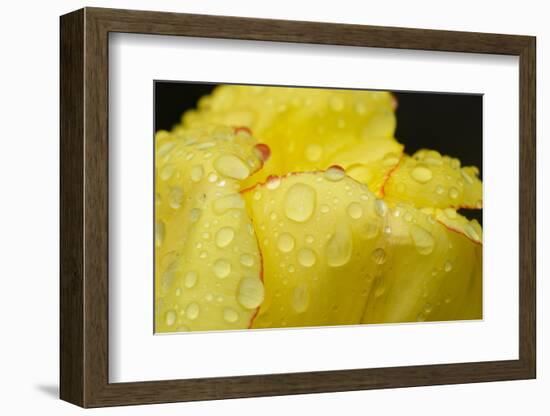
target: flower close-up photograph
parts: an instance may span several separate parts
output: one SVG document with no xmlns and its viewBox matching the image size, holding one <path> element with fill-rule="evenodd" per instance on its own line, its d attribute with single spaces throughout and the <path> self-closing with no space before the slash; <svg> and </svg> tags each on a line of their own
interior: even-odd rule
<svg viewBox="0 0 550 416">
<path fill-rule="evenodd" d="M 155 82 L 155 121 L 164 126 L 155 132 L 155 329 L 157 333 L 199 331 L 473 320 L 482 319 L 482 272 L 483 268 L 481 152 L 482 96 L 269 86 L 188 84 Z M 459 154 L 445 154 L 454 147 Z M 399 130 L 401 116 L 405 127 Z"/>
</svg>

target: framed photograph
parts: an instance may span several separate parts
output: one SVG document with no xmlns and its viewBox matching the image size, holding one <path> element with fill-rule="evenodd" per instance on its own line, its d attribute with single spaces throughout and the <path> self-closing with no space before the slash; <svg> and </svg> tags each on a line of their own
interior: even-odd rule
<svg viewBox="0 0 550 416">
<path fill-rule="evenodd" d="M 526 379 L 536 378 L 535 277 L 535 37 L 91 8 L 61 16 L 61 211 L 60 398 L 83 407 L 93 407 Z"/>
</svg>

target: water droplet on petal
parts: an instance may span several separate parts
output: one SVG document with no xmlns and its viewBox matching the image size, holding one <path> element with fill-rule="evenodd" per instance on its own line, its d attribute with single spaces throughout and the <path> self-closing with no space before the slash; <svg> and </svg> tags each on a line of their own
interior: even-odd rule
<svg viewBox="0 0 550 416">
<path fill-rule="evenodd" d="M 324 172 L 324 176 L 327 180 L 335 182 L 342 180 L 345 176 L 345 172 L 343 168 L 339 166 L 335 165 L 334 165 L 330 167 Z"/>
<path fill-rule="evenodd" d="M 176 209 L 180 208 L 183 199 L 184 193 L 182 188 L 180 187 L 172 187 L 170 191 L 169 200 L 169 204 L 171 208 Z"/>
<path fill-rule="evenodd" d="M 278 249 L 282 252 L 287 253 L 293 250 L 295 245 L 295 240 L 293 236 L 291 234 L 287 233 L 283 233 L 278 237 L 277 244 Z"/>
<path fill-rule="evenodd" d="M 418 165 L 411 171 L 411 175 L 413 179 L 420 183 L 425 183 L 431 180 L 433 176 L 432 170 L 427 167 L 422 165 Z"/>
<path fill-rule="evenodd" d="M 310 249 L 308 248 L 303 248 L 299 250 L 297 255 L 298 261 L 302 266 L 307 267 L 312 267 L 316 262 L 316 256 L 314 252 Z"/>
<path fill-rule="evenodd" d="M 249 267 L 253 266 L 254 262 L 254 259 L 252 255 L 248 254 L 242 254 L 240 257 L 240 263 L 244 266 Z"/>
<path fill-rule="evenodd" d="M 451 187 L 449 191 L 449 196 L 453 199 L 457 199 L 459 195 L 459 192 L 457 188 L 453 187 Z"/>
<path fill-rule="evenodd" d="M 240 281 L 237 293 L 237 300 L 244 308 L 249 309 L 254 309 L 258 307 L 262 302 L 264 298 L 264 288 L 263 284 L 260 279 L 256 278 L 249 277 L 245 277 Z"/>
<path fill-rule="evenodd" d="M 230 227 L 222 227 L 216 234 L 216 244 L 219 248 L 223 248 L 229 245 L 233 240 L 235 235 L 235 231 Z"/>
<path fill-rule="evenodd" d="M 184 285 L 188 288 L 192 288 L 196 285 L 198 278 L 198 274 L 194 271 L 189 271 L 185 274 L 184 281 Z"/>
<path fill-rule="evenodd" d="M 176 312 L 174 310 L 170 310 L 166 312 L 165 319 L 166 325 L 171 326 L 176 322 L 177 316 Z"/>
<path fill-rule="evenodd" d="M 217 171 L 224 176 L 235 179 L 244 179 L 248 177 L 250 173 L 249 167 L 241 159 L 234 155 L 229 154 L 227 155 L 222 155 L 214 162 L 214 166 Z"/>
<path fill-rule="evenodd" d="M 266 184 L 266 188 L 272 190 L 276 189 L 280 186 L 281 180 L 281 178 L 277 176 L 270 176 L 267 180 Z"/>
<path fill-rule="evenodd" d="M 208 174 L 208 181 L 211 183 L 213 183 L 217 181 L 218 179 L 218 175 L 216 173 L 212 172 Z"/>
<path fill-rule="evenodd" d="M 204 170 L 202 166 L 200 165 L 195 165 L 197 166 L 193 166 L 191 170 L 191 180 L 194 182 L 199 182 L 202 178 L 204 174 Z"/>
<path fill-rule="evenodd" d="M 258 190 L 256 190 L 253 195 L 254 200 L 259 201 L 262 197 L 262 193 Z"/>
<path fill-rule="evenodd" d="M 444 194 L 445 190 L 445 188 L 441 185 L 437 185 L 435 189 L 435 192 L 439 195 L 440 195 Z"/>
<path fill-rule="evenodd" d="M 312 216 L 316 203 L 316 191 L 311 186 L 301 183 L 296 183 L 288 190 L 285 197 L 284 210 L 287 217 L 292 220 L 298 222 L 305 222 Z"/>
<path fill-rule="evenodd" d="M 231 264 L 227 261 L 223 259 L 219 259 L 214 262 L 213 269 L 214 273 L 217 277 L 221 279 L 225 278 L 230 274 L 231 270 Z"/>
<path fill-rule="evenodd" d="M 311 244 L 315 241 L 315 238 L 311 235 L 307 235 L 305 239 L 306 243 Z"/>
<path fill-rule="evenodd" d="M 431 253 L 434 249 L 435 241 L 431 233 L 424 229 L 418 226 L 413 224 L 410 229 L 410 234 L 414 244 L 418 252 L 423 255 L 427 255 Z"/>
<path fill-rule="evenodd" d="M 352 234 L 346 223 L 336 227 L 336 230 L 330 237 L 325 247 L 325 253 L 327 264 L 333 267 L 337 267 L 342 266 L 348 263 L 351 257 L 353 248 Z"/>
<path fill-rule="evenodd" d="M 309 304 L 310 298 L 308 286 L 304 283 L 298 286 L 293 290 L 292 299 L 292 304 L 293 308 L 297 313 L 301 313 L 305 311 Z"/>
<path fill-rule="evenodd" d="M 197 319 L 200 313 L 200 308 L 198 304 L 194 302 L 187 305 L 185 312 L 186 317 L 190 320 L 193 320 Z"/>
<path fill-rule="evenodd" d="M 383 163 L 384 166 L 389 167 L 395 166 L 399 161 L 399 156 L 394 153 L 389 153 L 384 156 Z"/>
<path fill-rule="evenodd" d="M 452 270 L 453 266 L 451 262 L 450 261 L 446 261 L 444 265 L 444 268 L 445 272 L 450 272 Z"/>
<path fill-rule="evenodd" d="M 383 200 L 377 199 L 375 202 L 375 211 L 380 217 L 384 217 L 387 214 L 388 208 L 386 204 Z"/>
<path fill-rule="evenodd" d="M 446 208 L 443 210 L 446 217 L 450 219 L 455 219 L 457 216 L 457 214 L 455 210 L 451 208 Z"/>
<path fill-rule="evenodd" d="M 360 204 L 355 202 L 348 204 L 347 211 L 348 215 L 353 219 L 357 219 L 361 218 L 363 214 L 363 210 Z"/>
<path fill-rule="evenodd" d="M 202 213 L 202 211 L 201 210 L 197 208 L 193 208 L 194 209 L 191 209 L 189 214 L 190 218 L 190 221 L 193 222 L 193 223 L 198 221 L 199 220 Z"/>
<path fill-rule="evenodd" d="M 237 321 L 239 316 L 237 312 L 234 309 L 230 308 L 225 308 L 223 312 L 223 316 L 224 320 L 230 323 L 233 323 Z"/>
<path fill-rule="evenodd" d="M 167 181 L 173 174 L 175 170 L 174 166 L 172 165 L 167 165 L 161 170 L 160 174 L 160 178 L 165 181 Z"/>
</svg>

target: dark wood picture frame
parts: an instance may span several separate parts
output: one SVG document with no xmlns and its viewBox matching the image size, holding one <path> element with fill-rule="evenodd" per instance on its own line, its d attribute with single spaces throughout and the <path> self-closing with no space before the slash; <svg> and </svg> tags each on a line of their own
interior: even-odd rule
<svg viewBox="0 0 550 416">
<path fill-rule="evenodd" d="M 83 407 L 92 407 L 342 391 L 536 378 L 535 273 L 536 256 L 535 79 L 536 41 L 534 37 L 522 36 L 320 23 L 93 8 L 86 8 L 62 16 L 60 20 L 60 103 L 61 163 L 60 318 L 60 398 Z M 520 68 L 519 133 L 520 176 L 519 325 L 519 359 L 514 360 L 280 374 L 122 383 L 109 383 L 108 371 L 108 36 L 110 32 L 117 32 L 302 43 L 510 55 L 518 56 Z"/>
</svg>

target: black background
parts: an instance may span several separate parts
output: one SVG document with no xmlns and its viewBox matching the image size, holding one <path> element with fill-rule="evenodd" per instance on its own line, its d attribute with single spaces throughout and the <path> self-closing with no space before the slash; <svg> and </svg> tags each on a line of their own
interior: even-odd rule
<svg viewBox="0 0 550 416">
<path fill-rule="evenodd" d="M 396 139 L 405 145 L 406 152 L 410 154 L 421 148 L 429 148 L 460 159 L 463 165 L 473 165 L 479 168 L 482 176 L 482 95 L 415 92 L 394 92 L 398 101 Z M 155 99 L 154 108 L 155 131 L 161 129 L 169 130 L 179 122 L 183 112 L 194 107 L 200 97 L 211 92 L 217 84 L 208 84 L 156 81 L 154 92 Z M 481 211 L 461 210 L 462 213 L 481 222 Z"/>
</svg>

